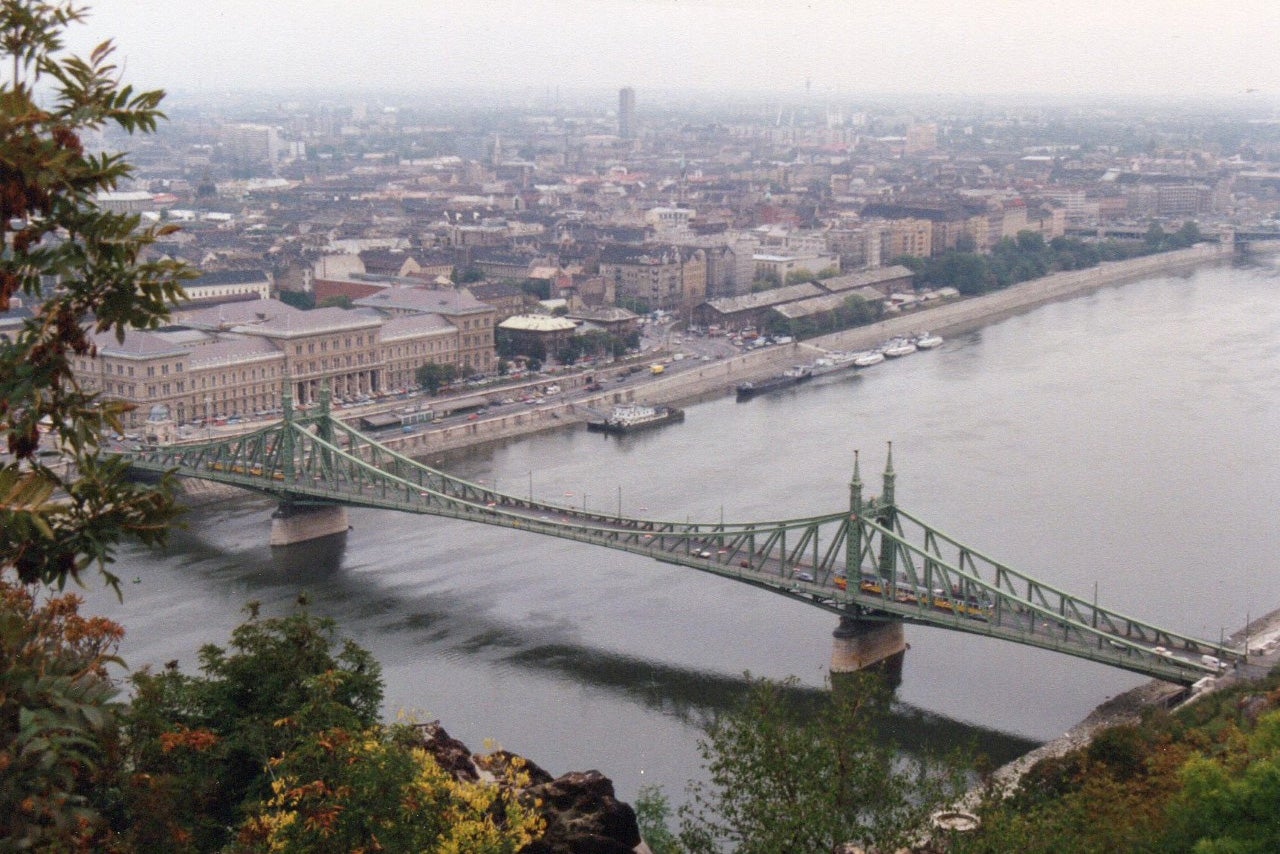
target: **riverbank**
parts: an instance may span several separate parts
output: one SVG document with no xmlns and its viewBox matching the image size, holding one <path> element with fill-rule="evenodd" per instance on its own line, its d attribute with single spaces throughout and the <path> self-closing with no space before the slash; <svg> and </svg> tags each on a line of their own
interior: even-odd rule
<svg viewBox="0 0 1280 854">
<path fill-rule="evenodd" d="M 1217 677 L 1209 677 L 1190 688 L 1154 679 L 1105 701 L 1097 707 L 1082 721 L 1060 736 L 997 769 L 992 776 L 999 790 L 1009 791 L 1029 769 L 1042 760 L 1063 755 L 1088 745 L 1098 731 L 1117 726 L 1138 723 L 1146 711 L 1155 708 L 1177 709 L 1189 705 L 1214 692 L 1241 682 L 1260 678 L 1280 664 L 1280 608 L 1251 622 L 1228 638 L 1231 645 L 1248 648 L 1248 662 Z M 968 794 L 960 806 L 963 811 L 972 810 L 981 794 L 976 788 Z"/>
<path fill-rule="evenodd" d="M 812 361 L 813 350 L 859 350 L 872 348 L 891 338 L 926 329 L 945 335 L 961 333 L 1043 304 L 1134 279 L 1184 270 L 1232 258 L 1231 245 L 1207 243 L 1180 250 L 1123 261 L 1106 262 L 1085 270 L 1063 272 L 1014 285 L 1000 291 L 938 304 L 887 318 L 876 323 L 786 345 L 768 347 L 666 374 L 618 390 L 607 389 L 570 402 L 545 402 L 524 410 L 495 414 L 473 421 L 380 440 L 408 455 L 425 455 L 552 430 L 585 421 L 622 403 L 683 404 L 712 395 L 728 393 L 743 380 L 775 374 L 796 363 Z M 569 391 L 575 387 L 572 377 L 557 381 Z"/>
</svg>

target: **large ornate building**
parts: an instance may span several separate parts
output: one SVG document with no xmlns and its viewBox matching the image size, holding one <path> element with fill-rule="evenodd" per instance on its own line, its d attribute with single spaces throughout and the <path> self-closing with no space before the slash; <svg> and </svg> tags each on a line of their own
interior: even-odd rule
<svg viewBox="0 0 1280 854">
<path fill-rule="evenodd" d="M 96 335 L 97 358 L 78 357 L 73 365 L 82 388 L 136 405 L 126 417 L 127 427 L 138 427 L 158 404 L 179 425 L 219 418 L 265 415 L 279 411 L 282 382 L 288 377 L 295 403 L 304 407 L 315 401 L 326 382 L 338 399 L 374 396 L 413 385 L 416 368 L 429 362 L 452 364 L 465 373 L 486 373 L 495 365 L 493 334 L 495 311 L 467 295 L 460 295 L 431 311 L 429 307 L 414 311 L 405 306 L 386 312 L 372 308 L 299 310 L 275 300 L 255 300 L 173 313 L 172 325 L 158 330 L 131 330 L 121 344 L 110 334 Z"/>
</svg>

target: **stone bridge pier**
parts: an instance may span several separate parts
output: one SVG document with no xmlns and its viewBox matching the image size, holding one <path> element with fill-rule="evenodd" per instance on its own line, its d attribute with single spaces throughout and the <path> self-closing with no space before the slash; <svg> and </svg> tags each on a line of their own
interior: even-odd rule
<svg viewBox="0 0 1280 854">
<path fill-rule="evenodd" d="M 831 673 L 850 673 L 883 664 L 891 668 L 895 666 L 899 667 L 907 647 L 902 622 L 894 620 L 869 620 L 848 616 L 842 616 L 838 627 L 833 633 L 833 644 L 830 667 Z"/>
<path fill-rule="evenodd" d="M 269 542 L 271 546 L 283 546 L 346 532 L 349 528 L 346 506 L 338 504 L 306 504 L 283 501 L 272 515 L 272 522 Z"/>
</svg>

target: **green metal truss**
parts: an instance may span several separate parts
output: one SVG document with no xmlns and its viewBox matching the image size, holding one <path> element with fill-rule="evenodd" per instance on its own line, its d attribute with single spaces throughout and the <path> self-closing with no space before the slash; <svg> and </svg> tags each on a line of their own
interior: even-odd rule
<svg viewBox="0 0 1280 854">
<path fill-rule="evenodd" d="M 296 417 L 286 403 L 283 422 L 237 437 L 192 444 L 142 447 L 125 455 L 135 469 L 220 482 L 270 495 L 286 506 L 346 505 L 433 515 L 490 524 L 625 551 L 750 584 L 861 622 L 896 620 L 993 637 L 1064 653 L 1187 685 L 1243 657 L 1241 650 L 1156 627 L 1061 591 L 973 550 L 896 506 L 891 446 L 881 496 L 864 501 L 856 454 L 848 509 L 812 517 L 754 522 L 673 522 L 603 513 L 503 493 L 438 471 L 376 442 L 331 416 L 323 396 L 320 408 L 312 414 Z"/>
</svg>

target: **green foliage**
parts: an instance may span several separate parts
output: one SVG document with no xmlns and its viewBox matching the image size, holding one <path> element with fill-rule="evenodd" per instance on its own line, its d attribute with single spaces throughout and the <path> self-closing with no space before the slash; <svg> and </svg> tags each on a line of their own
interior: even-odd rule
<svg viewBox="0 0 1280 854">
<path fill-rule="evenodd" d="M 710 723 L 700 748 L 709 776 L 707 783 L 691 783 L 692 803 L 681 809 L 680 843 L 690 852 L 710 852 L 731 849 L 740 854 L 772 854 L 783 851 L 809 852 L 830 851 L 838 844 L 849 842 L 891 851 L 909 842 L 933 810 L 960 792 L 963 780 L 953 764 L 930 759 L 906 762 L 875 726 L 885 710 L 888 694 L 874 676 L 862 673 L 847 690 L 833 692 L 828 703 L 811 715 L 786 703 L 783 691 L 790 683 L 754 682 L 743 707 Z"/>
<path fill-rule="evenodd" d="M 350 309 L 354 306 L 350 297 L 345 295 L 334 295 L 336 296 L 327 297 L 319 301 L 316 305 L 317 308 L 323 308 L 334 307 L 344 309 Z"/>
<path fill-rule="evenodd" d="M 762 325 L 765 332 L 770 335 L 790 335 L 799 339 L 812 337 L 873 322 L 881 317 L 883 307 L 881 303 L 872 303 L 855 294 L 851 294 L 836 308 L 828 312 L 792 319 L 776 312 L 767 315 Z"/>
<path fill-rule="evenodd" d="M 495 347 L 498 353 L 506 358 L 513 358 L 523 356 L 536 361 L 540 364 L 547 359 L 546 345 L 540 340 L 527 337 L 519 337 L 511 335 L 507 330 L 497 329 L 495 339 Z"/>
<path fill-rule="evenodd" d="M 754 274 L 751 286 L 751 292 L 758 292 L 776 288 L 782 286 L 782 281 L 776 272 L 764 270 L 759 270 Z"/>
<path fill-rule="evenodd" d="M 652 854 L 679 854 L 680 850 L 678 840 L 669 828 L 668 822 L 672 815 L 672 810 L 660 787 L 654 786 L 645 786 L 640 789 L 633 805 L 641 837 L 648 846 Z"/>
<path fill-rule="evenodd" d="M 1169 807 L 1169 831 L 1165 840 L 1166 850 L 1194 852 L 1198 854 L 1260 854 L 1280 850 L 1280 758 L 1280 711 L 1272 711 L 1259 718 L 1255 731 L 1233 751 L 1194 758 L 1181 769 L 1182 788 Z"/>
<path fill-rule="evenodd" d="M 0 580 L 0 850 L 86 850 L 103 845 L 107 823 L 91 797 L 103 788 L 116 760 L 117 728 L 111 702 L 117 691 L 108 674 L 108 666 L 120 663 L 115 653 L 124 630 L 109 620 L 83 617 L 78 613 L 80 601 L 75 595 L 52 596 L 39 603 L 29 589 Z"/>
<path fill-rule="evenodd" d="M 477 268 L 472 267 L 460 268 L 454 267 L 450 275 L 450 280 L 456 284 L 468 284 L 483 281 L 485 277 L 483 272 Z"/>
<path fill-rule="evenodd" d="M 557 360 L 564 364 L 574 364 L 583 356 L 599 357 L 610 355 L 616 358 L 624 355 L 629 347 L 639 347 L 639 332 L 624 336 L 620 336 L 597 329 L 592 329 L 569 337 L 556 355 Z"/>
<path fill-rule="evenodd" d="M 519 284 L 522 291 L 538 300 L 546 300 L 550 298 L 551 288 L 551 284 L 549 280 L 545 279 L 525 279 Z"/>
<path fill-rule="evenodd" d="M 201 677 L 188 677 L 171 668 L 158 675 L 143 671 L 132 678 L 136 696 L 125 720 L 134 772 L 126 794 L 130 814 L 128 834 L 136 843 L 183 840 L 204 851 L 225 842 L 226 828 L 239 823 L 243 803 L 270 798 L 268 764 L 318 733 L 332 728 L 359 732 L 375 725 L 383 692 L 379 665 L 367 652 L 349 640 L 337 642 L 333 621 L 312 616 L 303 607 L 287 617 L 258 619 L 253 605 L 250 620 L 233 630 L 229 651 L 209 644 L 200 650 Z"/>
<path fill-rule="evenodd" d="M 62 31 L 85 16 L 72 3 L 0 0 L 0 48 L 10 61 L 12 77 L 0 85 L 0 227 L 7 250 L 0 256 L 0 310 L 17 294 L 43 308 L 11 338 L 0 343 L 0 429 L 14 458 L 5 468 L 10 495 L 16 483 L 27 497 L 57 490 L 67 498 L 55 504 L 27 500 L 0 505 L 0 571 L 15 571 L 20 579 L 62 585 L 94 563 L 111 586 L 119 582 L 107 569 L 117 543 L 127 536 L 158 544 L 175 512 L 167 489 L 127 484 L 120 464 L 99 458 L 99 437 L 106 429 L 118 430 L 123 404 L 98 401 L 75 385 L 71 359 L 95 355 L 91 334 L 111 331 L 121 340 L 128 328 L 156 328 L 166 316 L 170 302 L 182 296 L 180 281 L 189 274 L 172 261 L 140 261 L 141 251 L 173 227 L 140 228 L 139 218 L 102 211 L 94 201 L 98 193 L 114 189 L 132 170 L 122 155 L 87 153 L 81 138 L 112 124 L 128 132 L 152 132 L 159 117 L 160 91 L 137 92 L 119 84 L 109 42 L 98 46 L 87 59 L 62 55 Z M 43 433 L 46 441 L 76 464 L 69 475 L 48 468 L 37 453 Z M 47 296 L 43 285 L 57 281 L 58 289 Z"/>
<path fill-rule="evenodd" d="M 805 283 L 814 280 L 815 276 L 811 271 L 806 268 L 798 268 L 786 274 L 785 285 L 791 285 Z"/>
<path fill-rule="evenodd" d="M 1150 713 L 1138 724 L 1105 729 L 1086 748 L 1036 764 L 1008 797 L 994 792 L 981 811 L 982 829 L 956 846 L 957 852 L 1162 852 L 1268 852 L 1280 850 L 1280 754 L 1280 695 L 1275 674 L 1264 681 L 1217 692 L 1174 714 Z"/>
<path fill-rule="evenodd" d="M 422 747 L 415 730 L 401 725 L 388 730 L 377 726 L 359 732 L 341 728 L 318 731 L 272 763 L 271 795 L 244 821 L 232 852 L 338 852 L 371 851 L 512 854 L 541 835 L 543 824 L 536 811 L 520 802 L 512 787 L 529 783 L 518 760 L 500 769 L 503 785 L 454 781 Z"/>
<path fill-rule="evenodd" d="M 292 307 L 304 310 L 310 310 L 316 307 L 315 303 L 314 294 L 305 292 L 291 291 L 282 290 L 279 294 L 280 301 Z"/>
<path fill-rule="evenodd" d="M 427 362 L 417 368 L 415 372 L 415 380 L 419 386 L 425 389 L 432 395 L 436 394 L 442 386 L 446 385 L 457 377 L 458 373 L 456 366 L 449 364 L 443 364 L 432 362 Z"/>
</svg>

